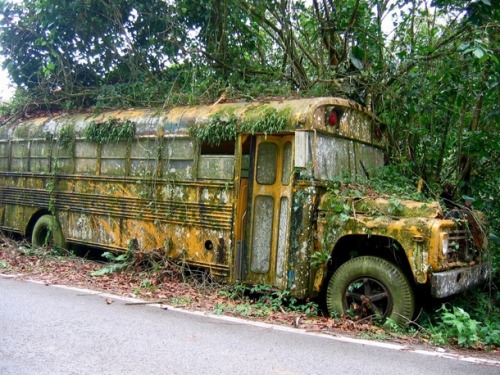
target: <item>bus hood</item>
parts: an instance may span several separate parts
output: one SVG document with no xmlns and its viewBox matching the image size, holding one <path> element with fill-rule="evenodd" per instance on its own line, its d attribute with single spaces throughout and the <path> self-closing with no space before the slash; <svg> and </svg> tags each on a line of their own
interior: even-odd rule
<svg viewBox="0 0 500 375">
<path fill-rule="evenodd" d="M 324 194 L 321 199 L 318 207 L 320 211 L 328 211 L 340 214 L 354 215 L 359 214 L 375 216 L 410 217 L 433 218 L 442 217 L 443 213 L 442 209 L 438 202 L 421 202 L 409 200 L 405 200 L 394 198 L 389 199 L 380 197 L 346 197 L 330 192 Z"/>
</svg>

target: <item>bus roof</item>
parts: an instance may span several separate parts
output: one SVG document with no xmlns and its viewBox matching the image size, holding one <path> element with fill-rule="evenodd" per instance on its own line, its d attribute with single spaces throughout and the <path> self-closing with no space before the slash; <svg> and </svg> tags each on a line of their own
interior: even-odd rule
<svg viewBox="0 0 500 375">
<path fill-rule="evenodd" d="M 0 139 L 34 139 L 45 138 L 49 133 L 57 138 L 58 131 L 69 126 L 73 127 L 76 136 L 83 136 L 85 128 L 91 123 L 104 123 L 110 120 L 131 122 L 135 124 L 136 135 L 140 136 L 173 135 L 189 135 L 191 127 L 201 127 L 215 118 L 223 122 L 229 119 L 235 119 L 238 125 L 258 120 L 268 115 L 273 114 L 284 117 L 286 126 L 282 130 L 288 132 L 298 130 L 316 129 L 326 131 L 328 127 L 328 112 L 337 111 L 340 116 L 337 130 L 341 132 L 342 124 L 341 117 L 345 120 L 344 132 L 354 134 L 343 134 L 369 143 L 373 142 L 374 125 L 380 127 L 380 121 L 372 113 L 362 106 L 352 101 L 340 98 L 328 97 L 318 98 L 225 103 L 209 105 L 175 107 L 164 109 L 158 108 L 150 109 L 122 109 L 107 111 L 99 113 L 88 113 L 66 114 L 33 118 L 17 124 L 4 124 L 0 128 Z"/>
</svg>

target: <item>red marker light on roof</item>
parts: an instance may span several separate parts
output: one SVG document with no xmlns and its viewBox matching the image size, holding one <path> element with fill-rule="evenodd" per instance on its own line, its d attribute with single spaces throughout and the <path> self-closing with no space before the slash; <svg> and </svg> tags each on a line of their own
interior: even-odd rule
<svg viewBox="0 0 500 375">
<path fill-rule="evenodd" d="M 328 122 L 330 126 L 336 126 L 337 124 L 338 119 L 338 115 L 336 111 L 333 109 L 330 113 L 328 117 Z"/>
</svg>

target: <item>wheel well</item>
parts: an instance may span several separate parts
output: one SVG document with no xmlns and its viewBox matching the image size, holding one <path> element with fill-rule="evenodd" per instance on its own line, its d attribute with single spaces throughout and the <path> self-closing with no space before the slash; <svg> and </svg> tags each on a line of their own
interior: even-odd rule
<svg viewBox="0 0 500 375">
<path fill-rule="evenodd" d="M 396 265 L 401 269 L 412 285 L 414 285 L 414 277 L 408 259 L 404 250 L 400 243 L 389 237 L 373 235 L 349 235 L 341 238 L 335 245 L 332 251 L 330 261 L 328 265 L 328 275 L 325 279 L 325 287 L 332 274 L 345 262 L 353 258 L 360 256 L 376 256 L 384 259 Z"/>
<path fill-rule="evenodd" d="M 45 209 L 41 209 L 33 214 L 28 223 L 26 227 L 25 234 L 26 239 L 30 241 L 32 236 L 33 230 L 34 227 L 39 218 L 43 216 L 48 214 L 52 214 L 47 210 Z"/>
</svg>

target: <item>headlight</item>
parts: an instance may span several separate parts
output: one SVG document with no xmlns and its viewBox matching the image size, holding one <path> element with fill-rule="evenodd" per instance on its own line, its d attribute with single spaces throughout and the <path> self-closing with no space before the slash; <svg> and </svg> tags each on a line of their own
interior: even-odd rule
<svg viewBox="0 0 500 375">
<path fill-rule="evenodd" d="M 449 249 L 449 237 L 447 233 L 442 233 L 441 236 L 441 241 L 442 251 L 445 256 L 448 253 Z"/>
</svg>

